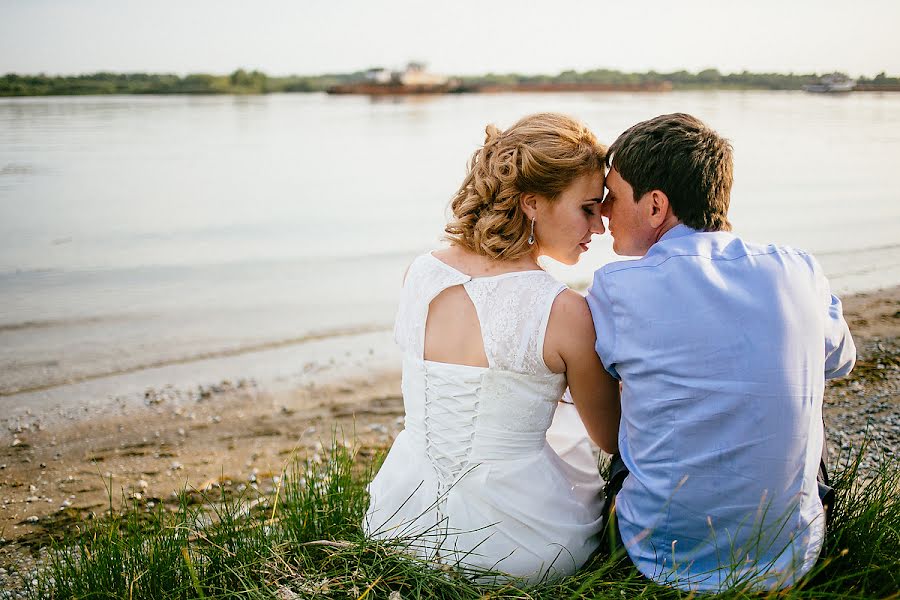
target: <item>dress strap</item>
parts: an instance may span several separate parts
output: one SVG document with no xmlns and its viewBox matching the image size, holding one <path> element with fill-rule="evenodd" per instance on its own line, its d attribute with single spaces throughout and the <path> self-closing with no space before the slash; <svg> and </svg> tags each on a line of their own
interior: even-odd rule
<svg viewBox="0 0 900 600">
<path fill-rule="evenodd" d="M 475 308 L 482 334 L 483 344 L 489 367 L 536 375 L 553 374 L 543 361 L 543 345 L 552 305 L 555 299 L 567 287 L 546 272 L 538 270 L 505 273 L 497 276 L 474 278 L 459 271 L 428 253 L 417 257 L 409 267 L 402 291 L 394 330 L 395 340 L 404 352 L 422 360 L 424 356 L 425 327 L 430 303 L 436 296 L 449 287 L 460 285 L 464 287 Z"/>
<path fill-rule="evenodd" d="M 395 341 L 405 353 L 411 354 L 420 359 L 424 356 L 425 327 L 429 305 L 434 298 L 444 290 L 455 285 L 461 285 L 471 280 L 469 276 L 453 269 L 430 254 L 425 254 L 416 258 L 409 267 L 401 292 L 399 305 L 394 328 Z"/>
</svg>

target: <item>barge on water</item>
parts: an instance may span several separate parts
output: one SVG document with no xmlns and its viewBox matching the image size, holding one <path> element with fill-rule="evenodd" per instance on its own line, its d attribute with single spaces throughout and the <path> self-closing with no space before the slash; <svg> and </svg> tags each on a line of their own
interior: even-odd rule
<svg viewBox="0 0 900 600">
<path fill-rule="evenodd" d="M 424 64 L 417 62 L 409 62 L 404 71 L 392 71 L 382 68 L 374 68 L 367 71 L 363 81 L 332 86 L 325 91 L 330 94 L 356 94 L 376 96 L 381 95 L 398 95 L 443 94 L 461 91 L 462 87 L 459 81 L 427 72 Z"/>
<path fill-rule="evenodd" d="M 470 91 L 482 93 L 533 92 L 667 92 L 673 89 L 672 83 L 667 81 L 659 82 L 630 83 L 616 84 L 611 83 L 571 82 L 557 82 L 500 84 L 484 85 L 473 87 Z"/>
<path fill-rule="evenodd" d="M 816 83 L 802 86 L 804 91 L 812 93 L 827 93 L 831 94 L 842 93 L 847 93 L 853 91 L 856 86 L 856 82 L 845 75 L 841 73 L 834 73 L 824 76 Z"/>
<path fill-rule="evenodd" d="M 410 62 L 404 71 L 391 71 L 381 68 L 368 69 L 362 81 L 331 86 L 325 92 L 338 95 L 349 94 L 376 96 L 391 96 L 460 93 L 556 92 L 667 92 L 672 90 L 672 83 L 668 81 L 636 83 L 549 82 L 499 84 L 463 84 L 459 79 L 453 79 L 427 72 L 423 63 Z"/>
</svg>

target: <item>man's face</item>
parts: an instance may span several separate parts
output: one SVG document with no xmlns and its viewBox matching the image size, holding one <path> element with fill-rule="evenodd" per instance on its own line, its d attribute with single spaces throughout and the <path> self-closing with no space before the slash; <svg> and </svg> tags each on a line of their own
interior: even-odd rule
<svg viewBox="0 0 900 600">
<path fill-rule="evenodd" d="M 644 256 L 654 242 L 654 229 L 649 225 L 647 210 L 650 193 L 646 194 L 635 203 L 632 186 L 622 178 L 615 168 L 611 168 L 605 182 L 606 192 L 601 208 L 601 216 L 608 218 L 608 229 L 613 238 L 613 249 L 616 254 L 624 256 Z"/>
</svg>

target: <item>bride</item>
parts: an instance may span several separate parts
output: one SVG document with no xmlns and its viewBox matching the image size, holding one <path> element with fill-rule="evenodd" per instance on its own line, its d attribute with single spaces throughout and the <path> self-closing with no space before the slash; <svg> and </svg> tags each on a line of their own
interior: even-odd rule
<svg viewBox="0 0 900 600">
<path fill-rule="evenodd" d="M 484 145 L 471 158 L 467 176 L 450 204 L 453 215 L 445 230 L 450 246 L 415 258 L 405 277 L 394 335 L 403 352 L 402 388 L 406 422 L 369 489 L 371 499 L 364 524 L 368 536 L 404 539 L 411 551 L 428 559 L 463 568 L 490 569 L 532 582 L 573 573 L 599 545 L 602 483 L 594 463 L 587 468 L 559 456 L 578 456 L 585 432 L 606 452 L 615 452 L 620 409 L 618 384 L 605 371 L 594 350 L 595 332 L 585 299 L 543 271 L 536 260 L 541 254 L 571 265 L 587 250 L 592 235 L 605 232 L 599 213 L 604 184 L 605 149 L 582 123 L 561 114 L 545 113 L 525 117 L 504 132 L 489 124 Z M 556 431 L 552 448 L 546 434 L 567 385 L 585 427 Z"/>
</svg>

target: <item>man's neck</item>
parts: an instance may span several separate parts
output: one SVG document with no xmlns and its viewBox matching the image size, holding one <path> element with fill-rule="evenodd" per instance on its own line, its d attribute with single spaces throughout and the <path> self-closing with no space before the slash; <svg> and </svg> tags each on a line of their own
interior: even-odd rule
<svg viewBox="0 0 900 600">
<path fill-rule="evenodd" d="M 672 229 L 677 226 L 683 224 L 678 218 L 673 215 L 670 215 L 657 230 L 655 235 L 654 244 L 660 241 L 663 236 Z"/>
</svg>

